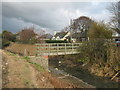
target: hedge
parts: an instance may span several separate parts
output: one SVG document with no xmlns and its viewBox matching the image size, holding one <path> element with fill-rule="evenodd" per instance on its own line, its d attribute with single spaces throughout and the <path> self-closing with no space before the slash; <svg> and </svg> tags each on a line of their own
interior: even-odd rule
<svg viewBox="0 0 120 90">
<path fill-rule="evenodd" d="M 67 43 L 67 41 L 65 40 L 46 40 L 46 43 Z"/>
</svg>

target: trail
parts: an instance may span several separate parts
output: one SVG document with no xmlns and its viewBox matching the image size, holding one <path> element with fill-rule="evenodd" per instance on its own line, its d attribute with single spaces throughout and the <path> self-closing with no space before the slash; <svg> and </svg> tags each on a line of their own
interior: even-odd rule
<svg viewBox="0 0 120 90">
<path fill-rule="evenodd" d="M 3 87 L 8 88 L 44 88 L 44 86 L 39 84 L 39 83 L 43 83 L 40 78 L 38 80 L 37 76 L 38 72 L 33 66 L 32 67 L 30 63 L 26 62 L 23 58 L 18 55 L 12 55 L 11 53 L 1 50 L 0 52 L 2 52 L 3 60 L 2 65 L 3 63 Z M 53 86 L 52 84 L 48 83 L 46 84 L 48 84 L 46 88 L 52 88 Z M 41 77 L 42 79 L 42 74 Z"/>
<path fill-rule="evenodd" d="M 24 59 L 23 56 L 19 56 L 19 55 L 8 52 L 9 51 L 0 50 L 0 53 L 2 53 L 2 77 L 3 75 L 2 80 L 2 87 L 5 88 L 76 88 L 78 87 L 69 82 L 69 80 L 66 80 L 60 79 L 56 77 L 50 73 L 46 71 L 42 72 L 42 71 L 37 70 L 33 64 L 31 64 Z"/>
</svg>

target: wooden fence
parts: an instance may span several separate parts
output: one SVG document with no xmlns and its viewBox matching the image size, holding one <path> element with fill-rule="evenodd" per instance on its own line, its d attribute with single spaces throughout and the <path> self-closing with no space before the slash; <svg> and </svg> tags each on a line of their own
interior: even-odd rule
<svg viewBox="0 0 120 90">
<path fill-rule="evenodd" d="M 46 55 L 61 55 L 68 54 L 72 54 L 79 53 L 77 51 L 78 47 L 82 44 L 80 43 L 38 43 L 40 44 L 36 44 L 37 52 L 37 56 Z"/>
</svg>

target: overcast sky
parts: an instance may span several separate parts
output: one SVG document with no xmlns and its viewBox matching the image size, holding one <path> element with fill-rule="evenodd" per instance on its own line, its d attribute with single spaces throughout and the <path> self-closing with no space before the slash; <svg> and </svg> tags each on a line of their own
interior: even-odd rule
<svg viewBox="0 0 120 90">
<path fill-rule="evenodd" d="M 51 33 L 51 34 L 55 31 L 59 31 L 63 29 L 65 27 L 69 25 L 70 21 L 70 19 L 74 19 L 79 17 L 82 16 L 87 16 L 97 21 L 104 20 L 105 22 L 109 21 L 110 14 L 106 8 L 108 8 L 110 4 L 110 2 L 2 2 L 2 30 L 8 30 L 15 33 L 26 27 L 34 26 L 37 32 L 38 30 L 38 32 L 42 29 L 46 31 L 46 33 Z"/>
</svg>

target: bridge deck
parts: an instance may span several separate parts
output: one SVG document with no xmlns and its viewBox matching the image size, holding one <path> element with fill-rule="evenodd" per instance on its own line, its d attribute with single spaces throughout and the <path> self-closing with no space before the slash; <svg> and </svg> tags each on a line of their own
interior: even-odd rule
<svg viewBox="0 0 120 90">
<path fill-rule="evenodd" d="M 50 56 L 51 55 L 61 55 L 70 54 L 74 54 L 79 53 L 77 51 L 78 47 L 82 44 L 80 43 L 48 43 L 50 44 L 46 43 L 41 43 L 43 44 L 36 44 L 37 48 L 37 56 L 45 55 L 43 56 L 48 55 Z"/>
</svg>

